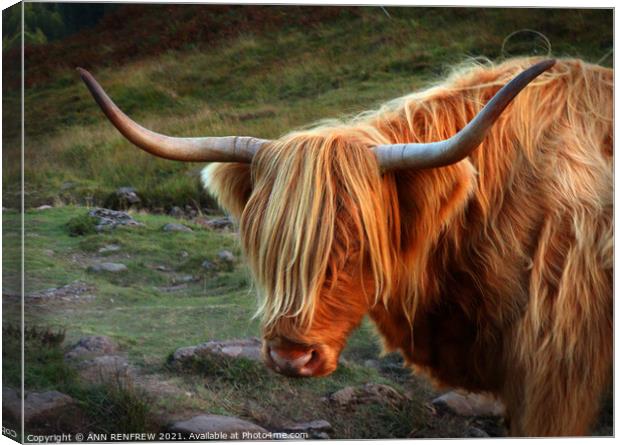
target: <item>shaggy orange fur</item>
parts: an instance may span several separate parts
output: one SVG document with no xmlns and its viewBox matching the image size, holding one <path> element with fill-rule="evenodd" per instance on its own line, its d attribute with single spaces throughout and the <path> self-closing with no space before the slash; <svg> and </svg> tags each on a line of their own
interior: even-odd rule
<svg viewBox="0 0 620 445">
<path fill-rule="evenodd" d="M 388 350 L 399 350 L 411 366 L 431 376 L 439 384 L 492 393 L 505 403 L 512 435 L 586 435 L 597 413 L 600 398 L 610 380 L 612 364 L 613 181 L 612 170 L 613 71 L 576 60 L 562 60 L 523 90 L 506 110 L 480 146 L 467 159 L 443 168 L 381 173 L 370 149 L 378 144 L 433 141 L 448 138 L 462 128 L 509 79 L 535 62 L 530 59 L 516 59 L 498 65 L 457 71 L 445 84 L 390 102 L 379 110 L 345 122 L 322 123 L 320 127 L 287 135 L 260 150 L 252 165 L 214 164 L 204 172 L 208 188 L 240 222 L 241 240 L 259 291 L 266 338 L 284 337 L 301 343 L 325 345 L 330 357 L 321 374 L 331 372 L 351 330 L 368 314 L 374 320 Z"/>
</svg>

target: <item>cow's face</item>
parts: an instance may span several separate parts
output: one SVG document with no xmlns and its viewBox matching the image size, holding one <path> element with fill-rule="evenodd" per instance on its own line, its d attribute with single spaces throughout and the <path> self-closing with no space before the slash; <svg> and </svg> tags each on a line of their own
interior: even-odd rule
<svg viewBox="0 0 620 445">
<path fill-rule="evenodd" d="M 330 137 L 293 136 L 285 141 L 278 141 L 260 150 L 251 167 L 251 188 L 243 205 L 228 204 L 241 210 L 239 221 L 241 241 L 261 298 L 260 311 L 263 320 L 264 358 L 269 367 L 284 374 L 296 376 L 323 376 L 336 370 L 339 356 L 351 331 L 358 325 L 369 308 L 388 287 L 391 267 L 388 244 L 388 218 L 384 207 L 383 188 L 375 158 L 366 147 L 331 132 Z"/>
</svg>

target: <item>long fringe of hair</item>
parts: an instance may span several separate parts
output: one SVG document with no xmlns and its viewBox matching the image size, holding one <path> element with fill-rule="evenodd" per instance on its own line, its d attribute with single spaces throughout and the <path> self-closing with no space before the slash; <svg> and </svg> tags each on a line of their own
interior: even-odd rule
<svg viewBox="0 0 620 445">
<path fill-rule="evenodd" d="M 253 193 L 240 220 L 243 243 L 261 298 L 260 311 L 266 329 L 282 316 L 295 318 L 300 328 L 310 326 L 316 308 L 318 296 L 329 282 L 333 287 L 338 281 L 338 276 L 350 263 L 368 268 L 373 276 L 375 300 L 387 298 L 391 291 L 394 256 L 391 235 L 394 223 L 385 217 L 388 213 L 379 169 L 365 139 L 342 128 L 326 132 L 323 128 L 289 135 L 268 146 L 257 155 L 252 177 Z"/>
</svg>

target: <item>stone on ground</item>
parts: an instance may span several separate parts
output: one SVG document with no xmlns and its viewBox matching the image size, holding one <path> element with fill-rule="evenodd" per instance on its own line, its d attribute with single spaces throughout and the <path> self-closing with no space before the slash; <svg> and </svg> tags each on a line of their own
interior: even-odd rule
<svg viewBox="0 0 620 445">
<path fill-rule="evenodd" d="M 204 269 L 209 270 L 216 270 L 217 268 L 217 266 L 215 264 L 208 260 L 205 260 L 201 265 Z"/>
<path fill-rule="evenodd" d="M 230 340 L 220 341 L 211 341 L 195 346 L 184 347 L 177 349 L 173 355 L 173 363 L 183 364 L 196 358 L 203 356 L 211 355 L 222 356 L 230 358 L 244 358 L 257 361 L 261 360 L 261 340 L 255 337 L 245 339 Z"/>
<path fill-rule="evenodd" d="M 89 357 L 97 355 L 107 355 L 118 351 L 118 345 L 113 340 L 106 336 L 87 336 L 79 339 L 77 343 L 71 347 L 71 349 L 65 354 L 65 358 L 69 359 L 73 359 L 81 357 Z"/>
<path fill-rule="evenodd" d="M 162 230 L 168 232 L 192 232 L 192 229 L 182 224 L 178 223 L 169 223 L 165 225 L 164 225 Z"/>
<path fill-rule="evenodd" d="M 129 364 L 127 358 L 119 355 L 103 355 L 78 363 L 76 367 L 81 379 L 87 382 L 97 384 L 113 381 L 124 380 L 134 376 L 137 372 L 135 368 Z"/>
<path fill-rule="evenodd" d="M 500 417 L 504 415 L 505 409 L 502 403 L 488 395 L 458 391 L 452 391 L 438 397 L 432 401 L 433 406 L 440 411 L 446 411 L 463 416 L 489 416 Z"/>
<path fill-rule="evenodd" d="M 137 194 L 135 188 L 131 187 L 121 187 L 116 191 L 116 195 L 119 201 L 123 204 L 129 206 L 136 204 L 140 204 L 141 200 Z"/>
<path fill-rule="evenodd" d="M 235 433 L 267 433 L 267 430 L 255 424 L 238 418 L 218 415 L 200 415 L 187 420 L 174 422 L 168 429 L 170 432 L 191 433 L 224 433 L 228 434 Z"/>
<path fill-rule="evenodd" d="M 110 244 L 102 247 L 99 250 L 98 248 L 98 253 L 107 253 L 119 251 L 122 248 L 118 245 L 114 244 Z"/>
<path fill-rule="evenodd" d="M 132 218 L 129 214 L 125 212 L 112 210 L 103 208 L 97 208 L 90 211 L 89 215 L 98 219 L 95 229 L 99 232 L 106 230 L 110 230 L 120 225 L 129 226 L 145 226 L 141 223 Z"/>
<path fill-rule="evenodd" d="M 490 435 L 485 431 L 477 427 L 470 427 L 467 431 L 467 437 L 477 438 L 481 438 L 490 437 Z"/>
<path fill-rule="evenodd" d="M 195 221 L 199 224 L 209 229 L 216 230 L 222 230 L 227 229 L 231 230 L 234 229 L 234 224 L 231 218 L 227 216 L 219 218 L 199 218 Z"/>
<path fill-rule="evenodd" d="M 180 283 L 187 283 L 192 282 L 197 280 L 196 276 L 190 275 L 174 275 L 172 278 L 172 282 L 173 284 Z"/>
<path fill-rule="evenodd" d="M 67 395 L 57 391 L 31 392 L 26 391 L 24 401 L 24 422 L 27 423 L 34 419 L 45 417 L 75 403 L 74 399 Z M 21 398 L 17 390 L 11 388 L 3 387 L 3 409 L 17 419 L 21 418 L 22 407 L 21 406 Z"/>
<path fill-rule="evenodd" d="M 180 207 L 176 206 L 173 206 L 168 213 L 170 216 L 177 217 L 181 217 L 185 216 L 184 212 L 183 211 Z"/>
<path fill-rule="evenodd" d="M 105 272 L 116 273 L 123 272 L 127 270 L 127 266 L 121 263 L 104 262 L 90 266 L 88 269 L 93 272 Z"/>
<path fill-rule="evenodd" d="M 225 262 L 229 263 L 233 263 L 235 261 L 235 257 L 233 253 L 227 250 L 222 250 L 217 255 L 219 260 Z"/>
<path fill-rule="evenodd" d="M 56 301 L 89 300 L 96 297 L 91 293 L 95 290 L 93 286 L 84 282 L 78 280 L 64 286 L 56 288 L 49 288 L 41 291 L 25 294 L 26 298 L 32 301 L 38 301 L 45 302 Z"/>
<path fill-rule="evenodd" d="M 285 424 L 277 430 L 287 433 L 293 433 L 295 434 L 302 433 L 306 434 L 308 439 L 329 439 L 329 435 L 327 433 L 333 430 L 332 424 L 325 420 L 322 419 L 306 422 Z"/>
<path fill-rule="evenodd" d="M 398 406 L 410 399 L 405 395 L 400 393 L 390 386 L 382 384 L 368 383 L 364 385 L 353 387 L 351 386 L 335 392 L 327 396 L 326 401 L 342 406 L 350 406 L 358 404 L 375 403 Z"/>
</svg>

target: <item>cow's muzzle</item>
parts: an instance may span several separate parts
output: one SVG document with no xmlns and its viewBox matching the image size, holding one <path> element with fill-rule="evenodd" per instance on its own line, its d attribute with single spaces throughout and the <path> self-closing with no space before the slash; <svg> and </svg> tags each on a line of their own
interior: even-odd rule
<svg viewBox="0 0 620 445">
<path fill-rule="evenodd" d="M 280 338 L 273 340 L 265 340 L 263 348 L 263 359 L 268 367 L 281 374 L 293 377 L 310 377 L 327 375 L 336 369 L 337 363 L 331 364 L 330 355 L 326 347 L 319 345 L 304 345 Z"/>
</svg>

